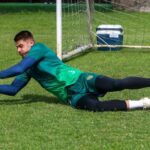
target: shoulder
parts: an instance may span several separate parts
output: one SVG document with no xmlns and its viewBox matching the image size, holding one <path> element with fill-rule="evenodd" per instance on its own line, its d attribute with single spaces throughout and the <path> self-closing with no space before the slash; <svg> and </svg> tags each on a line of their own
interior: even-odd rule
<svg viewBox="0 0 150 150">
<path fill-rule="evenodd" d="M 45 44 L 41 43 L 36 43 L 32 46 L 31 51 L 35 49 L 47 49 L 48 48 Z"/>
<path fill-rule="evenodd" d="M 47 46 L 45 44 L 39 43 L 35 43 L 37 44 L 34 44 L 27 55 L 28 56 L 35 57 L 33 58 L 38 57 L 42 57 L 46 55 L 48 53 L 54 54 L 52 53 L 54 53 L 52 49 L 51 49 Z"/>
<path fill-rule="evenodd" d="M 30 50 L 30 52 L 35 51 L 36 51 L 39 52 L 37 51 L 44 52 L 52 52 L 53 54 L 54 51 L 46 45 L 42 43 L 38 43 L 34 44 Z"/>
</svg>

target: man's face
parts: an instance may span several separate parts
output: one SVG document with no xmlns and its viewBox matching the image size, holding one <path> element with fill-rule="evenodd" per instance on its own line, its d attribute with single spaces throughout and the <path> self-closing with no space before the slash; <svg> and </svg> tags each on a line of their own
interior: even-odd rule
<svg viewBox="0 0 150 150">
<path fill-rule="evenodd" d="M 16 42 L 17 52 L 18 50 L 19 55 L 21 55 L 23 57 L 26 55 L 34 44 L 34 40 L 32 39 L 29 39 L 25 40 L 20 40 Z"/>
</svg>

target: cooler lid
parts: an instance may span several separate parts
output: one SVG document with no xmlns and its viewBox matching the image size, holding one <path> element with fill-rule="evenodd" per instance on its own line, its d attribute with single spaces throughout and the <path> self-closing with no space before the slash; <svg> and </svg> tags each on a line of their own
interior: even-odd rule
<svg viewBox="0 0 150 150">
<path fill-rule="evenodd" d="M 119 31 L 123 32 L 123 27 L 120 25 L 112 25 L 108 24 L 110 25 L 106 24 L 102 24 L 104 25 L 100 25 L 95 29 L 98 30 L 121 30 Z"/>
</svg>

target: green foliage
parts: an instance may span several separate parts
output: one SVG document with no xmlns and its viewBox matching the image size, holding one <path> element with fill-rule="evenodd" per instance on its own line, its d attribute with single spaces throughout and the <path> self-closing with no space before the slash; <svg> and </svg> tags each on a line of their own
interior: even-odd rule
<svg viewBox="0 0 150 150">
<path fill-rule="evenodd" d="M 149 150 L 150 144 L 149 111 L 112 112 L 106 112 L 100 113 L 88 112 L 74 109 L 69 106 L 58 103 L 60 102 L 56 98 L 45 91 L 33 80 L 19 93 L 14 97 L 2 95 L 0 97 L 0 149 L 5 150 L 39 150 L 43 149 L 52 150 L 112 150 Z M 25 13 L 9 13 L 0 15 L 0 70 L 17 63 L 20 59 L 15 49 L 15 46 L 12 40 L 14 35 L 19 31 L 23 29 L 27 29 L 33 32 L 37 41 L 40 41 L 55 49 L 55 14 L 53 13 L 39 12 Z M 100 74 L 104 74 L 112 77 L 121 78 L 127 76 L 140 76 L 149 77 L 150 71 L 149 50 L 139 50 L 124 49 L 114 52 L 93 51 L 92 52 L 67 62 L 67 63 L 84 71 L 93 72 Z M 142 97 L 149 96 L 150 91 L 148 87 L 147 89 L 135 90 L 125 90 L 121 92 L 108 93 L 102 100 L 115 99 L 138 99 Z M 0 80 L 1 84 L 11 83 L 12 79 L 7 79 L 5 80 Z"/>
<path fill-rule="evenodd" d="M 56 4 L 54 3 L 47 4 L 45 3 L 0 3 L 0 13 L 17 12 L 35 12 L 40 11 L 51 12 L 55 12 L 56 10 Z M 70 13 L 73 9 L 74 13 L 76 11 L 78 11 L 79 7 L 82 8 L 86 9 L 85 6 L 85 4 L 80 3 L 80 6 L 79 6 L 75 4 L 71 4 L 71 5 L 67 3 L 64 3 L 63 5 L 64 9 L 62 10 L 67 12 L 70 11 Z M 102 11 L 106 12 L 111 10 L 112 9 L 112 5 L 110 4 L 95 4 L 95 9 L 98 11 Z"/>
<path fill-rule="evenodd" d="M 5 13 L 12 12 L 10 13 L 21 12 L 35 12 L 40 11 L 51 12 L 55 12 L 56 10 L 56 6 L 55 4 L 51 4 L 37 3 L 31 4 L 33 3 L 0 3 L 0 13 Z"/>
</svg>

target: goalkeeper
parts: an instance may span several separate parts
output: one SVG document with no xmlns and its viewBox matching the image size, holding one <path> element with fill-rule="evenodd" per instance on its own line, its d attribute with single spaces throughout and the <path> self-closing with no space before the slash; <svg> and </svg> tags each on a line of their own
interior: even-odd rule
<svg viewBox="0 0 150 150">
<path fill-rule="evenodd" d="M 58 97 L 60 101 L 70 105 L 75 108 L 93 111 L 107 111 L 124 110 L 141 109 L 145 108 L 146 109 L 150 108 L 150 98 L 145 98 L 138 100 L 116 100 L 102 101 L 98 100 L 98 96 L 104 96 L 108 92 L 120 91 L 126 89 L 137 89 L 146 87 L 150 87 L 150 78 L 133 77 L 129 77 L 122 79 L 114 79 L 103 75 L 99 75 L 92 73 L 87 73 L 71 67 L 63 63 L 55 54 L 50 48 L 41 43 L 36 43 L 31 32 L 27 31 L 20 31 L 14 38 L 15 43 L 19 54 L 22 56 L 22 60 L 17 64 L 7 69 L 0 72 L 0 78 L 2 79 L 16 76 L 14 80 L 10 85 L 0 85 L 0 93 L 13 96 L 17 94 L 21 89 L 27 85 L 31 78 L 34 78 L 44 89 Z"/>
</svg>

